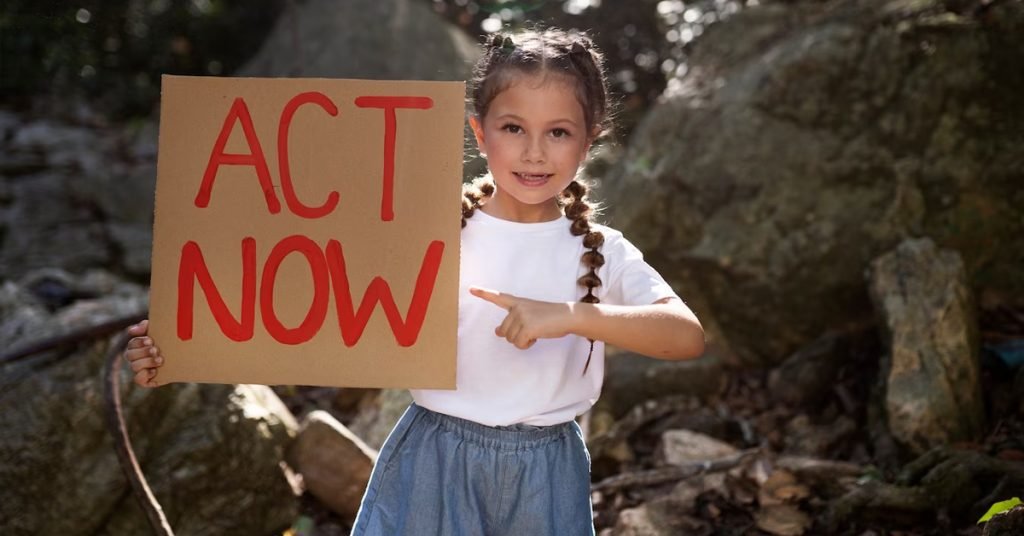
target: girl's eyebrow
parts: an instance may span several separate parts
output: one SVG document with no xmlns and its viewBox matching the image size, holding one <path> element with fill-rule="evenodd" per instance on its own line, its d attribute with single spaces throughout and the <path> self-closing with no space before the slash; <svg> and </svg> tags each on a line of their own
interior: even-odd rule
<svg viewBox="0 0 1024 536">
<path fill-rule="evenodd" d="M 495 119 L 502 120 L 513 120 L 518 122 L 525 123 L 526 121 L 518 115 L 511 113 L 505 113 L 500 115 Z M 552 124 L 567 123 L 573 126 L 579 126 L 576 122 L 569 118 L 559 118 L 548 122 L 548 124 Z"/>
</svg>

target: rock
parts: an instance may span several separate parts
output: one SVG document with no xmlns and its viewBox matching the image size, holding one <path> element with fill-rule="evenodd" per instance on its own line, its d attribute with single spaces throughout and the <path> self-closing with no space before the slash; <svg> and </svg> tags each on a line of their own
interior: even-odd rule
<svg viewBox="0 0 1024 536">
<path fill-rule="evenodd" d="M 984 425 L 984 410 L 980 387 L 978 337 L 973 303 L 963 263 L 955 251 L 939 250 L 930 238 L 904 241 L 899 247 L 872 263 L 870 273 L 871 294 L 882 322 L 885 343 L 889 349 L 889 366 L 882 371 L 887 377 L 885 396 L 887 419 L 892 436 L 916 453 L 921 454 L 931 447 L 980 438 Z"/>
<path fill-rule="evenodd" d="M 127 425 L 140 465 L 177 534 L 271 534 L 286 529 L 298 513 L 298 501 L 282 466 L 284 449 L 298 425 L 270 389 L 264 386 L 179 384 L 148 390 L 133 385 L 131 370 L 124 366 L 119 371 Z M 0 367 L 0 470 L 4 499 L 0 504 L 0 518 L 7 534 L 145 534 L 150 530 L 115 456 L 113 442 L 104 420 L 102 369 L 106 344 L 94 342 L 72 350 L 52 351 Z M 51 314 L 31 292 L 7 281 L 0 292 L 0 333 L 9 334 L 4 342 L 15 348 L 42 337 L 97 323 L 145 308 L 147 294 L 138 288 L 96 299 L 80 299 Z M 72 279 L 72 286 L 84 287 L 103 278 Z M 10 315 L 11 310 L 26 310 L 32 313 Z"/>
<path fill-rule="evenodd" d="M 126 163 L 110 167 L 110 172 L 96 175 L 70 185 L 72 190 L 78 198 L 90 200 L 105 221 L 123 224 L 134 224 L 151 228 L 153 220 L 154 196 L 156 181 L 156 169 L 155 160 L 144 160 L 140 162 Z"/>
<path fill-rule="evenodd" d="M 725 370 L 721 359 L 713 353 L 708 353 L 697 359 L 676 361 L 658 360 L 626 352 L 607 356 L 605 379 L 597 409 L 609 412 L 619 418 L 639 403 L 672 395 L 693 395 L 703 399 L 719 392 L 726 379 Z"/>
<path fill-rule="evenodd" d="M 665 463 L 676 465 L 683 465 L 688 463 L 708 461 L 734 454 L 739 450 L 731 445 L 708 436 L 683 429 L 678 430 L 669 430 L 663 433 L 660 448 L 660 454 Z"/>
<path fill-rule="evenodd" d="M 290 76 L 382 79 L 465 80 L 478 53 L 474 44 L 461 30 L 443 20 L 424 3 L 411 0 L 358 0 L 339 3 L 331 0 L 311 0 L 296 6 L 294 12 L 284 12 L 259 51 L 237 74 L 241 76 Z M 300 32 L 301 39 L 296 40 L 296 32 Z"/>
<path fill-rule="evenodd" d="M 697 496 L 710 491 L 725 493 L 722 475 L 718 474 L 695 479 L 690 479 L 679 483 L 669 493 L 632 508 L 621 510 L 611 534 L 618 536 L 663 536 L 683 534 L 703 534 L 710 533 L 710 528 L 706 522 L 690 515 L 695 508 Z"/>
<path fill-rule="evenodd" d="M 1019 505 L 1001 514 L 995 515 L 986 523 L 982 536 L 1017 536 L 1024 533 L 1024 505 Z"/>
<path fill-rule="evenodd" d="M 693 44 L 685 76 L 670 81 L 667 90 L 634 131 L 623 159 L 602 177 L 610 221 L 645 252 L 645 256 L 691 303 L 712 337 L 729 346 L 745 363 L 776 364 L 832 327 L 869 319 L 873 312 L 861 275 L 869 262 L 908 236 L 926 236 L 962 254 L 972 287 L 1019 300 L 1024 293 L 1020 254 L 1024 249 L 1024 189 L 1020 188 L 1020 163 L 1024 157 L 1024 78 L 1017 75 L 1024 58 L 1024 7 L 1018 2 L 1002 3 L 985 12 L 984 20 L 947 14 L 940 0 L 890 0 L 880 3 L 792 3 L 751 6 L 708 28 Z"/>
<path fill-rule="evenodd" d="M 852 419 L 842 414 L 835 421 L 822 425 L 813 424 L 805 413 L 795 417 L 786 424 L 783 440 L 785 452 L 790 454 L 826 458 L 830 449 L 858 431 L 857 423 Z"/>
<path fill-rule="evenodd" d="M 6 341 L 5 351 L 17 348 L 15 341 L 25 340 L 49 319 L 50 314 L 45 305 L 25 287 L 20 286 L 13 282 L 7 281 L 0 288 L 0 340 Z M 0 363 L 0 371 L 4 370 L 4 365 Z"/>
<path fill-rule="evenodd" d="M 127 274 L 138 276 L 146 276 L 150 273 L 152 254 L 153 237 L 152 224 L 145 224 L 110 222 L 105 225 L 106 234 L 121 266 Z"/>
<path fill-rule="evenodd" d="M 617 536 L 669 536 L 674 533 L 670 527 L 666 526 L 663 520 L 646 505 L 642 505 L 638 507 L 626 509 L 621 511 L 612 533 Z"/>
<path fill-rule="evenodd" d="M 42 155 L 35 153 L 17 153 L 4 151 L 0 156 L 0 175 L 13 176 L 35 173 L 44 170 L 47 164 Z M 7 201 L 10 194 L 6 194 L 1 200 Z"/>
<path fill-rule="evenodd" d="M 100 267 L 141 277 L 148 276 L 151 255 L 155 158 L 123 162 L 118 151 L 119 135 L 104 130 L 62 126 L 43 121 L 27 124 L 1 152 L 0 173 L 11 177 L 2 183 L 3 202 L 0 209 L 0 277 L 15 278 L 42 267 L 55 267 L 75 272 Z"/>
<path fill-rule="evenodd" d="M 467 80 L 472 77 L 471 70 L 480 54 L 478 46 L 458 27 L 446 21 L 431 9 L 427 3 L 414 0 L 352 0 L 340 3 L 330 0 L 313 0 L 296 5 L 294 12 L 285 11 L 256 55 L 236 73 L 240 76 L 261 77 L 315 77 L 390 80 Z M 485 170 L 484 158 L 467 156 L 463 172 L 466 179 L 481 175 Z M 467 151 L 475 155 L 475 144 L 467 124 L 465 135 Z M 301 32 L 302 38 L 296 41 L 295 32 Z"/>
<path fill-rule="evenodd" d="M 43 120 L 29 123 L 18 128 L 10 144 L 9 149 L 15 151 L 24 152 L 37 151 L 47 153 L 89 147 L 95 140 L 93 133 L 87 128 L 59 124 L 53 121 Z"/>
<path fill-rule="evenodd" d="M 108 321 L 140 314 L 148 308 L 148 295 L 140 285 L 120 280 L 107 272 L 92 270 L 79 277 L 56 268 L 36 270 L 25 275 L 18 283 L 6 282 L 0 291 L 0 334 L 7 343 L 6 350 L 17 350 L 44 339 L 65 335 L 77 329 L 98 325 Z"/>
<path fill-rule="evenodd" d="M 35 153 L 44 155 L 48 167 L 78 174 L 91 176 L 103 173 L 108 164 L 107 159 L 114 151 L 115 139 L 111 136 L 98 135 L 98 129 L 70 125 L 48 120 L 30 122 L 18 130 L 7 148 L 14 153 L 29 154 Z"/>
<path fill-rule="evenodd" d="M 58 267 L 72 271 L 81 271 L 91 267 L 109 266 L 111 259 L 111 252 L 107 244 L 104 226 L 90 205 L 69 195 L 69 178 L 62 172 L 48 171 L 19 179 L 11 185 L 12 204 L 0 208 L 0 227 L 5 229 L 3 241 L 0 246 L 0 277 L 16 278 L 34 269 L 46 267 Z"/>
<path fill-rule="evenodd" d="M 768 375 L 768 392 L 779 402 L 796 407 L 818 407 L 835 395 L 836 384 L 840 377 L 840 372 L 845 368 L 858 370 L 854 373 L 863 373 L 863 368 L 857 359 L 866 355 L 873 362 L 879 354 L 877 334 L 872 327 L 868 329 L 857 329 L 847 332 L 829 331 L 815 339 L 788 358 Z"/>
<path fill-rule="evenodd" d="M 8 138 L 13 136 L 21 126 L 21 121 L 18 115 L 5 110 L 0 110 L 0 143 L 5 142 Z"/>
<path fill-rule="evenodd" d="M 390 432 L 412 402 L 412 397 L 406 389 L 382 389 L 377 397 L 376 403 L 367 405 L 348 426 L 350 430 L 372 448 L 376 450 L 380 449 Z"/>
<path fill-rule="evenodd" d="M 352 522 L 358 512 L 361 500 L 377 457 L 377 452 L 369 447 L 342 424 L 325 411 L 317 410 L 307 415 L 297 438 L 289 447 L 287 453 L 287 462 L 301 474 L 306 489 L 335 512 Z"/>
<path fill-rule="evenodd" d="M 784 403 L 794 406 L 812 405 L 824 401 L 831 393 L 840 370 L 845 360 L 845 347 L 840 337 L 831 332 L 819 338 L 796 352 L 769 374 L 768 389 L 776 399 Z"/>
</svg>

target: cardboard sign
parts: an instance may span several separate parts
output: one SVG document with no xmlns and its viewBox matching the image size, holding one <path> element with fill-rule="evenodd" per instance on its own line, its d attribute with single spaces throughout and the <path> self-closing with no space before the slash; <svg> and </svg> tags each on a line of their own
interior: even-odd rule
<svg viewBox="0 0 1024 536">
<path fill-rule="evenodd" d="M 163 76 L 151 287 L 150 332 L 166 359 L 157 376 L 161 384 L 174 381 L 414 388 L 454 388 L 464 105 L 464 83 L 303 79 L 255 79 Z"/>
</svg>

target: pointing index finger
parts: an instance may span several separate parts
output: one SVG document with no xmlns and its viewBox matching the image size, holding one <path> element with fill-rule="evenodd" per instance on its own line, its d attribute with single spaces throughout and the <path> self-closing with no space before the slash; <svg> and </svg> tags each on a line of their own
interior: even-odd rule
<svg viewBox="0 0 1024 536">
<path fill-rule="evenodd" d="M 470 287 L 469 291 L 472 295 L 490 302 L 506 310 L 507 310 L 514 304 L 515 296 L 497 291 L 475 287 Z"/>
</svg>

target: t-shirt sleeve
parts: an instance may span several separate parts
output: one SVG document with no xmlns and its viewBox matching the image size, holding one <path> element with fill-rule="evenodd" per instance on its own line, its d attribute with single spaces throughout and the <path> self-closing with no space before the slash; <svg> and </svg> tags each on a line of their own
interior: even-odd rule
<svg viewBox="0 0 1024 536">
<path fill-rule="evenodd" d="M 642 252 L 617 231 L 605 232 L 606 238 L 602 251 L 607 269 L 605 286 L 606 294 L 602 302 L 623 305 L 647 305 L 665 298 L 680 298 L 659 273 L 644 260 Z"/>
</svg>

